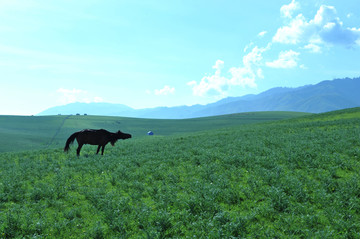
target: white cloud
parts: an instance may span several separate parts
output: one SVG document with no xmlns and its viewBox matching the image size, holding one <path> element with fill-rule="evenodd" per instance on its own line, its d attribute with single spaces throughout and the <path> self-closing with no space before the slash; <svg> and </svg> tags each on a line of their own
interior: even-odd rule
<svg viewBox="0 0 360 239">
<path fill-rule="evenodd" d="M 312 20 L 308 21 L 305 18 L 301 13 L 294 18 L 292 18 L 288 25 L 279 28 L 273 38 L 273 42 L 288 44 L 294 44 L 305 43 L 306 45 L 315 44 L 319 47 L 324 44 L 341 45 L 348 46 L 359 45 L 360 37 L 360 28 L 348 28 L 344 27 L 342 22 L 337 15 L 336 9 L 332 6 L 322 5 Z M 316 52 L 320 52 L 318 48 Z"/>
<path fill-rule="evenodd" d="M 296 18 L 292 20 L 288 26 L 284 26 L 278 29 L 277 32 L 273 38 L 273 42 L 283 43 L 288 44 L 297 44 L 302 41 L 308 30 L 308 24 L 305 19 L 303 15 L 299 14 Z"/>
<path fill-rule="evenodd" d="M 259 37 L 264 37 L 267 33 L 267 31 L 263 31 L 259 33 L 258 36 Z"/>
<path fill-rule="evenodd" d="M 94 97 L 93 101 L 97 103 L 102 102 L 104 101 L 102 97 L 101 97 L 95 96 L 97 97 Z"/>
<path fill-rule="evenodd" d="M 263 78 L 262 71 L 256 70 L 251 69 L 253 68 L 245 67 L 241 67 L 235 68 L 237 67 L 231 67 L 229 71 L 232 77 L 228 80 L 229 85 L 237 86 L 241 86 L 244 88 L 247 86 L 253 88 L 257 87 L 256 81 L 256 77 Z"/>
<path fill-rule="evenodd" d="M 215 64 L 212 68 L 217 70 L 216 71 L 216 72 L 220 72 L 221 70 L 222 68 L 223 70 L 224 65 L 224 61 L 220 60 L 217 60 Z"/>
<path fill-rule="evenodd" d="M 302 63 L 299 67 L 302 69 L 307 70 L 309 68 L 303 64 Z"/>
<path fill-rule="evenodd" d="M 90 96 L 88 92 L 84 90 L 78 89 L 72 88 L 74 89 L 69 89 L 59 88 L 56 92 L 60 94 L 58 101 L 63 104 L 67 104 L 77 102 L 91 103 L 92 102 L 103 102 L 103 100 L 101 97 L 95 96 L 94 97 Z"/>
<path fill-rule="evenodd" d="M 165 85 L 164 88 L 158 90 L 157 88 L 154 92 L 156 96 L 157 95 L 164 95 L 173 94 L 175 92 L 175 88 L 173 87 L 171 87 L 167 85 Z"/>
<path fill-rule="evenodd" d="M 283 17 L 290 18 L 292 17 L 293 12 L 299 9 L 300 8 L 300 4 L 294 0 L 292 0 L 292 2 L 291 3 L 287 5 L 283 5 L 280 9 L 280 11 Z"/>
<path fill-rule="evenodd" d="M 248 54 L 243 57 L 243 66 L 235 67 L 231 67 L 228 72 L 230 77 L 221 76 L 224 65 L 224 62 L 218 59 L 212 69 L 215 69 L 215 73 L 209 76 L 205 76 L 201 79 L 199 83 L 195 81 L 188 82 L 188 85 L 192 87 L 193 94 L 197 96 L 217 96 L 226 97 L 229 89 L 234 86 L 249 87 L 253 88 L 257 87 L 256 80 L 259 79 L 264 78 L 263 73 L 261 68 L 262 54 L 269 49 L 271 45 L 270 44 L 266 47 L 262 48 L 255 46 Z"/>
<path fill-rule="evenodd" d="M 293 68 L 297 66 L 298 56 L 301 54 L 292 50 L 288 50 L 290 51 L 283 51 L 279 53 L 279 55 L 278 59 L 271 62 L 266 62 L 266 64 L 268 67 L 275 68 Z"/>
<path fill-rule="evenodd" d="M 245 67 L 250 68 L 251 68 L 252 65 L 258 65 L 263 58 L 262 55 L 262 53 L 268 50 L 271 46 L 271 44 L 270 43 L 267 47 L 263 48 L 256 46 L 252 49 L 252 51 L 243 57 L 243 63 Z"/>
<path fill-rule="evenodd" d="M 254 44 L 255 43 L 251 42 L 247 45 L 246 45 L 243 51 L 245 53 L 246 53 L 248 49 L 254 45 Z"/>
<path fill-rule="evenodd" d="M 319 26 L 323 26 L 329 23 L 334 22 L 332 23 L 339 22 L 340 22 L 340 20 L 337 16 L 337 12 L 335 8 L 336 7 L 330 6 L 322 5 L 317 12 L 317 13 L 314 18 L 311 22 Z"/>
<path fill-rule="evenodd" d="M 305 46 L 304 45 L 304 49 L 306 49 L 313 53 L 321 53 L 322 51 L 321 47 L 315 44 L 311 43 L 309 44 Z"/>
<path fill-rule="evenodd" d="M 263 48 L 256 46 L 252 49 L 252 51 L 243 57 L 243 61 L 244 67 L 232 67 L 229 71 L 232 77 L 229 81 L 229 84 L 232 85 L 245 87 L 247 86 L 253 88 L 257 87 L 256 79 L 260 78 L 264 78 L 261 67 L 261 63 L 263 58 L 262 54 L 266 51 L 270 49 L 271 45 L 270 43 L 268 46 Z"/>
<path fill-rule="evenodd" d="M 68 89 L 60 88 L 56 91 L 61 94 L 60 99 L 59 101 L 64 104 L 73 103 L 78 101 L 80 96 L 81 97 L 82 97 L 87 94 L 87 92 L 83 90 L 79 89 Z"/>
<path fill-rule="evenodd" d="M 220 60 L 217 60 L 215 64 L 212 68 L 215 69 L 215 74 L 210 76 L 204 76 L 201 80 L 199 84 L 195 81 L 188 82 L 187 85 L 191 86 L 193 91 L 193 94 L 197 96 L 203 96 L 207 94 L 210 95 L 214 95 L 223 94 L 224 90 L 226 90 L 227 86 L 228 79 L 222 76 L 221 75 L 221 70 L 222 70 L 224 66 L 224 62 Z"/>
</svg>

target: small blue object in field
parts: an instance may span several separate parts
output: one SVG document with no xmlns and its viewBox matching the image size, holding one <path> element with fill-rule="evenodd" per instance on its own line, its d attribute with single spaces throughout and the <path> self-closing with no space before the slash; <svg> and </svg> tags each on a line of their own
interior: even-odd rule
<svg viewBox="0 0 360 239">
<path fill-rule="evenodd" d="M 154 135 L 155 134 L 151 131 L 150 131 L 146 134 L 150 135 Z"/>
</svg>

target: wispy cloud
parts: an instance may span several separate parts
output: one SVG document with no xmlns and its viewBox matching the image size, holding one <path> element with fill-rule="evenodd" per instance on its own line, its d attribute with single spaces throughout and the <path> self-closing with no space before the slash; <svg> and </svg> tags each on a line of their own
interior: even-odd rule
<svg viewBox="0 0 360 239">
<path fill-rule="evenodd" d="M 41 65 L 46 65 L 53 64 L 49 62 L 64 62 L 74 64 L 80 62 L 88 62 L 92 60 L 87 57 L 80 57 L 76 55 L 69 55 L 58 53 L 42 51 L 13 46 L 0 44 L 0 53 L 8 55 L 12 57 L 20 57 L 23 59 L 30 59 L 33 63 L 34 61 L 41 62 L 45 62 Z"/>
<path fill-rule="evenodd" d="M 70 89 L 60 88 L 56 91 L 59 95 L 59 100 L 58 98 L 59 103 L 63 104 L 67 104 L 77 102 L 89 103 L 94 102 L 102 102 L 104 101 L 103 98 L 102 98 L 98 96 L 92 96 L 88 91 L 80 89 L 74 89 L 76 88 Z"/>
<path fill-rule="evenodd" d="M 10 0 L 12 1 L 4 0 L 0 0 L 0 9 L 4 11 L 17 10 L 26 10 L 39 6 L 40 4 L 35 1 L 31 0 L 25 0 L 27 1 L 19 0 Z"/>
</svg>

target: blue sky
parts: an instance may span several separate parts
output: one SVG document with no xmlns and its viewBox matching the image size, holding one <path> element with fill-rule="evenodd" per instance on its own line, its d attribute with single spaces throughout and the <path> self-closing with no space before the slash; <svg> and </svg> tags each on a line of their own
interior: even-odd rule
<svg viewBox="0 0 360 239">
<path fill-rule="evenodd" d="M 104 102 L 124 104 L 134 108 L 203 104 L 213 102 L 225 97 L 259 93 L 273 87 L 295 87 L 338 78 L 360 76 L 360 5 L 358 0 L 285 0 L 253 0 L 249 1 L 209 0 L 190 1 L 186 0 L 130 1 L 112 0 L 0 0 L 0 114 L 28 115 L 35 114 L 50 107 L 75 102 Z"/>
</svg>

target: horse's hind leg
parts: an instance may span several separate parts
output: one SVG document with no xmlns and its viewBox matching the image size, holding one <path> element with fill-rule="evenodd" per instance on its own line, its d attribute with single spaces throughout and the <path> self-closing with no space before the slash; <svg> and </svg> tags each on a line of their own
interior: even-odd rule
<svg viewBox="0 0 360 239">
<path fill-rule="evenodd" d="M 77 156 L 80 156 L 80 152 L 83 145 L 84 144 L 79 144 L 77 150 Z"/>
<path fill-rule="evenodd" d="M 97 154 L 98 154 L 100 150 L 101 145 L 99 145 L 97 149 L 96 155 Z"/>
</svg>

